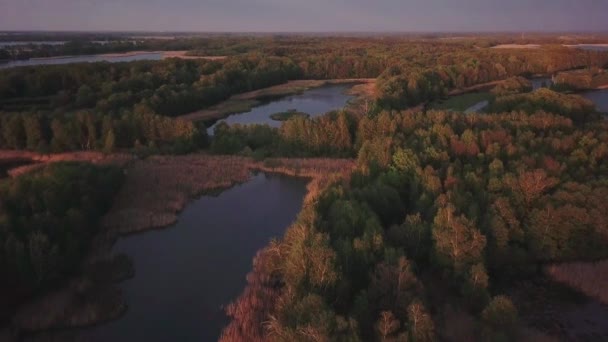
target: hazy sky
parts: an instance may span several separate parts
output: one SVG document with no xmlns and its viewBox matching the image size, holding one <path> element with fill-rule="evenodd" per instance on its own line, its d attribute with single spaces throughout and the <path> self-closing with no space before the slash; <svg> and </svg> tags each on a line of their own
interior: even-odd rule
<svg viewBox="0 0 608 342">
<path fill-rule="evenodd" d="M 0 0 L 0 30 L 138 30 L 161 31 L 481 31 L 553 31 L 579 30 L 608 31 L 608 0 Z"/>
</svg>

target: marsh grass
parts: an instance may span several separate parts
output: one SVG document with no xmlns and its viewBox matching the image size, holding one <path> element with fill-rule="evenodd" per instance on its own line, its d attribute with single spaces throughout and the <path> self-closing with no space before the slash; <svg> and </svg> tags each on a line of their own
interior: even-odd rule
<svg viewBox="0 0 608 342">
<path fill-rule="evenodd" d="M 314 201 L 320 190 L 327 180 L 336 175 L 348 175 L 354 167 L 354 161 L 341 159 L 272 159 L 260 162 L 247 158 L 235 156 L 217 156 L 201 154 L 182 156 L 155 156 L 135 162 L 126 170 L 127 178 L 123 187 L 119 193 L 111 211 L 104 219 L 104 225 L 107 229 L 116 231 L 120 234 L 129 234 L 152 229 L 163 228 L 176 222 L 178 214 L 192 199 L 203 194 L 215 194 L 236 184 L 248 181 L 253 171 L 269 172 L 293 176 L 310 178 L 309 191 L 305 201 Z"/>
<path fill-rule="evenodd" d="M 555 280 L 578 290 L 586 295 L 597 299 L 603 303 L 608 305 L 608 259 L 594 263 L 588 262 L 578 262 L 559 264 L 548 266 L 546 269 L 548 275 Z"/>
</svg>

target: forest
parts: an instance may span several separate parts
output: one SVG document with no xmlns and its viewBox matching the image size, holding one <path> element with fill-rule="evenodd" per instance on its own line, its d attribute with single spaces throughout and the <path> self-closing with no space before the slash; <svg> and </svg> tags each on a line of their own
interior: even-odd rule
<svg viewBox="0 0 608 342">
<path fill-rule="evenodd" d="M 79 271 L 81 260 L 87 255 L 90 243 L 97 230 L 99 220 L 111 206 L 114 196 L 122 184 L 123 173 L 118 167 L 100 167 L 82 163 L 65 163 L 50 166 L 39 172 L 25 175 L 13 180 L 0 181 L 0 275 L 2 279 L 0 301 L 0 321 L 4 321 L 24 299 L 62 283 L 66 277 Z"/>
<path fill-rule="evenodd" d="M 305 207 L 283 237 L 272 241 L 256 257 L 244 291 L 226 310 L 231 319 L 220 341 L 533 341 L 513 295 L 519 281 L 543 277 L 543 267 L 552 263 L 598 261 L 608 258 L 608 202 L 608 123 L 592 103 L 575 92 L 604 85 L 608 53 L 562 47 L 560 38 L 532 37 L 527 41 L 549 43 L 541 49 L 491 49 L 516 38 L 501 35 L 447 42 L 430 37 L 374 37 L 256 36 L 181 37 L 165 42 L 143 43 L 156 50 L 187 49 L 191 55 L 229 56 L 220 60 L 167 60 L 24 67 L 3 70 L 0 74 L 0 149 L 51 152 L 81 151 L 124 152 L 140 155 L 193 153 L 250 158 L 262 162 L 271 158 L 346 158 L 356 165 L 352 174 L 315 190 L 316 202 Z M 123 169 L 79 163 L 60 163 L 17 178 L 0 180 L 0 275 L 6 280 L 0 299 L 0 321 L 8 319 L 15 307 L 26 299 L 58 285 L 77 272 L 102 219 L 124 181 Z M 317 117 L 293 116 L 275 128 L 265 125 L 229 125 L 221 121 L 209 136 L 206 129 L 214 122 L 191 122 L 179 116 L 220 104 L 232 96 L 296 80 L 321 80 L 374 78 L 376 82 L 371 103 L 358 103 Z M 481 114 L 433 108 L 432 103 L 465 93 L 477 86 L 488 92 L 488 105 Z M 103 46 L 85 42 L 34 50 L 31 54 L 90 53 L 131 50 L 119 38 Z M 529 79 L 534 76 L 554 77 L 554 86 L 533 91 Z"/>
<path fill-rule="evenodd" d="M 521 111 L 477 115 L 442 112 L 384 112 L 374 117 L 362 118 L 342 143 L 333 144 L 335 151 L 357 145 L 358 171 L 347 181 L 337 183 L 325 191 L 314 208 L 306 208 L 282 240 L 271 245 L 256 259 L 248 290 L 228 309 L 234 320 L 224 334 L 223 341 L 258 340 L 385 341 L 476 340 L 478 335 L 489 341 L 523 339 L 515 305 L 500 291 L 517 279 L 536 277 L 545 262 L 596 260 L 607 257 L 608 233 L 605 221 L 608 165 L 608 138 L 606 121 L 578 125 L 566 117 L 539 110 L 531 114 Z M 470 324 L 460 329 L 461 336 L 450 335 L 463 315 Z M 271 318 L 265 331 L 258 322 Z M 339 137 L 341 124 L 336 124 L 334 134 Z"/>
<path fill-rule="evenodd" d="M 136 148 L 142 146 L 166 146 L 177 140 L 178 150 L 189 151 L 204 145 L 204 129 L 196 124 L 172 122 L 161 117 L 175 117 L 209 107 L 228 99 L 232 95 L 300 79 L 377 78 L 376 107 L 398 110 L 445 97 L 452 91 L 490 82 L 532 75 L 551 75 L 563 71 L 584 68 L 602 68 L 608 65 L 608 53 L 579 50 L 562 47 L 549 47 L 537 50 L 474 49 L 468 44 L 419 42 L 402 39 L 387 42 L 378 39 L 294 38 L 264 38 L 265 43 L 257 47 L 260 51 L 238 54 L 224 60 L 169 60 L 25 67 L 9 69 L 0 74 L 0 125 L 2 133 L 0 147 L 60 152 L 81 149 L 112 150 L 116 148 Z M 232 46 L 233 38 L 212 40 L 214 46 Z"/>
</svg>

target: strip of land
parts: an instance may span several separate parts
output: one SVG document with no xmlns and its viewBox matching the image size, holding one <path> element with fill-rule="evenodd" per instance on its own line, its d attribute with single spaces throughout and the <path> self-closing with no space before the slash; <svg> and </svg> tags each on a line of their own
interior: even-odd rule
<svg viewBox="0 0 608 342">
<path fill-rule="evenodd" d="M 497 45 L 491 48 L 498 49 L 538 49 L 542 46 L 541 45 L 535 44 L 500 44 L 502 45 Z"/>
<path fill-rule="evenodd" d="M 608 44 L 604 43 L 600 44 L 583 44 L 567 45 L 565 44 L 562 46 L 574 48 L 585 47 L 608 47 Z"/>
<path fill-rule="evenodd" d="M 81 57 L 100 57 L 109 58 L 128 57 L 132 57 L 141 55 L 154 54 L 161 54 L 164 59 L 170 58 L 191 59 L 220 60 L 227 58 L 226 56 L 195 56 L 187 55 L 188 51 L 176 50 L 174 51 L 133 51 L 118 53 L 111 53 L 92 55 L 71 55 L 48 57 L 39 57 L 31 58 L 31 60 L 53 60 L 70 58 Z"/>
<path fill-rule="evenodd" d="M 102 57 L 129 57 L 141 55 L 152 54 L 161 54 L 163 57 L 163 59 L 171 58 L 190 59 L 196 59 L 217 60 L 221 60 L 226 58 L 226 56 L 191 56 L 186 54 L 190 51 L 178 50 L 173 51 L 133 51 L 121 53 L 113 53 L 96 55 Z"/>
<path fill-rule="evenodd" d="M 42 168 L 48 163 L 63 162 L 86 162 L 98 165 L 114 165 L 122 167 L 135 158 L 132 154 L 125 153 L 105 154 L 100 152 L 88 151 L 83 151 L 51 154 L 47 154 L 22 150 L 0 150 L 0 163 L 22 162 L 29 162 L 30 164 L 14 168 L 8 171 L 8 175 L 12 177 L 17 177 L 23 174 Z"/>
</svg>

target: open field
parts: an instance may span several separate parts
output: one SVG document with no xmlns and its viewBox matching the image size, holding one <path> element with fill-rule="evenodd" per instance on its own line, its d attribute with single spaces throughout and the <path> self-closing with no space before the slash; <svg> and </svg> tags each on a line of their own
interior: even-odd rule
<svg viewBox="0 0 608 342">
<path fill-rule="evenodd" d="M 354 95 L 366 93 L 370 92 L 369 88 L 373 88 L 375 80 L 371 79 L 337 79 L 335 80 L 304 80 L 290 81 L 283 84 L 241 94 L 232 97 L 226 101 L 212 107 L 181 116 L 179 118 L 190 121 L 203 121 L 218 120 L 224 118 L 228 115 L 247 111 L 259 104 L 265 99 L 282 97 L 301 93 L 309 89 L 332 84 L 339 84 L 360 83 L 367 87 L 361 88 L 357 88 L 356 93 L 350 93 Z"/>
</svg>

